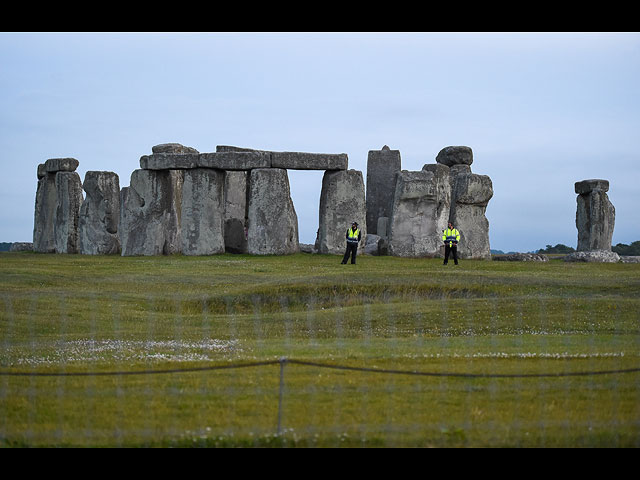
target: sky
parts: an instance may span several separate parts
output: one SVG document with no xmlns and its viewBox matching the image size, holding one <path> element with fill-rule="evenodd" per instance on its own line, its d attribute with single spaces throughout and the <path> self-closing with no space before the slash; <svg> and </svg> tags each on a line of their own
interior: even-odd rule
<svg viewBox="0 0 640 480">
<path fill-rule="evenodd" d="M 560 243 L 577 247 L 575 182 L 595 178 L 610 180 L 609 198 L 616 210 L 613 244 L 640 241 L 640 33 L 610 32 L 217 32 L 48 32 L 1 32 L 0 45 L 0 242 L 32 242 L 38 165 L 50 158 L 76 157 L 81 180 L 91 169 L 117 172 L 121 188 L 129 185 L 130 175 L 155 144 L 178 143 L 211 153 L 221 144 L 266 150 L 348 154 L 349 168 L 362 171 L 366 183 L 367 152 L 387 146 L 400 152 L 403 170 L 420 170 L 446 146 L 464 145 L 473 148 L 472 172 L 490 176 L 495 193 L 486 210 L 492 249 L 525 252 Z M 323 171 L 289 171 L 291 193 L 298 216 L 300 243 L 315 242 Z"/>
</svg>

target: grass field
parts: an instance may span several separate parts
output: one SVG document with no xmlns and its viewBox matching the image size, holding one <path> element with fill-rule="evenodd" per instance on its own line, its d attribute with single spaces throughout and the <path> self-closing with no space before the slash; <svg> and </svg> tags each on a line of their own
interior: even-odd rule
<svg viewBox="0 0 640 480">
<path fill-rule="evenodd" d="M 339 256 L 302 254 L 278 257 L 255 257 L 246 255 L 135 257 L 0 253 L 0 446 L 166 447 L 211 446 L 364 447 L 640 447 L 640 264 L 602 264 L 466 261 L 444 267 L 441 260 L 361 256 L 357 265 L 341 265 Z"/>
</svg>

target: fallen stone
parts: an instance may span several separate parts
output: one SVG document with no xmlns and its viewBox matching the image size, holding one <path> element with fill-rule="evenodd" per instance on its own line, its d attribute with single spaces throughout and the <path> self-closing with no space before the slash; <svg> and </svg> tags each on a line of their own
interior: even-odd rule
<svg viewBox="0 0 640 480">
<path fill-rule="evenodd" d="M 495 255 L 491 258 L 495 261 L 523 261 L 544 262 L 548 262 L 549 260 L 548 256 L 544 254 L 518 253 L 512 253 L 514 254 Z"/>
<path fill-rule="evenodd" d="M 191 169 L 184 171 L 184 178 L 182 192 L 181 212 L 180 223 L 182 243 L 182 255 L 213 255 L 225 252 L 224 233 L 224 171 L 209 169 Z"/>
<path fill-rule="evenodd" d="M 315 247 L 315 245 L 311 244 L 305 244 L 301 243 L 299 244 L 300 248 L 300 252 L 303 253 L 314 254 L 318 253 Z"/>
<path fill-rule="evenodd" d="M 346 247 L 346 232 L 351 226 L 353 222 L 357 222 L 361 233 L 360 247 L 364 246 L 367 235 L 367 229 L 365 223 L 366 214 L 365 191 L 362 171 L 353 170 L 325 171 L 323 176 L 319 210 L 318 250 L 320 254 L 344 254 Z"/>
<path fill-rule="evenodd" d="M 178 143 L 166 143 L 164 144 L 160 144 L 152 147 L 153 154 L 160 154 L 164 153 L 177 154 L 198 154 L 199 152 L 194 148 L 185 146 Z"/>
<path fill-rule="evenodd" d="M 88 171 L 85 175 L 83 187 L 86 197 L 80 208 L 78 230 L 78 254 L 101 255 L 117 254 L 121 252 L 118 228 L 120 217 L 120 195 L 119 178 L 116 173 L 103 171 Z"/>
<path fill-rule="evenodd" d="M 10 252 L 18 252 L 33 251 L 33 243 L 31 242 L 13 242 L 9 249 Z"/>
<path fill-rule="evenodd" d="M 441 150 L 436 157 L 436 162 L 450 167 L 458 164 L 471 165 L 473 162 L 473 157 L 472 148 L 465 146 L 448 146 Z"/>
<path fill-rule="evenodd" d="M 72 172 L 76 170 L 79 165 L 79 160 L 72 158 L 55 158 L 49 159 L 45 162 L 45 170 L 49 173 L 55 173 L 61 171 Z"/>
<path fill-rule="evenodd" d="M 640 256 L 622 256 L 621 254 L 620 259 L 620 261 L 623 263 L 640 263 Z"/>
<path fill-rule="evenodd" d="M 249 254 L 258 255 L 285 255 L 299 252 L 298 220 L 290 194 L 290 186 L 286 169 L 272 168 L 260 168 L 251 170 L 249 178 L 248 223 L 247 250 Z"/>
<path fill-rule="evenodd" d="M 591 251 L 579 251 L 571 253 L 562 259 L 566 262 L 587 262 L 610 263 L 616 263 L 620 261 L 620 256 L 615 252 L 604 250 L 595 250 Z"/>
<path fill-rule="evenodd" d="M 368 233 L 379 234 L 378 229 L 378 219 L 382 217 L 390 218 L 393 207 L 395 188 L 396 174 L 401 171 L 401 158 L 399 150 L 392 150 L 386 145 L 380 150 L 371 150 L 368 152 L 366 186 L 366 225 Z"/>
<path fill-rule="evenodd" d="M 73 254 L 78 253 L 78 228 L 80 208 L 83 202 L 82 184 L 78 173 L 69 171 L 58 171 L 55 176 L 55 180 L 57 204 L 54 226 L 55 249 L 56 253 L 64 253 Z"/>
<path fill-rule="evenodd" d="M 374 234 L 367 234 L 366 241 L 364 249 L 364 253 L 370 255 L 377 256 L 388 255 L 387 243 L 386 239 L 378 235 Z"/>
</svg>

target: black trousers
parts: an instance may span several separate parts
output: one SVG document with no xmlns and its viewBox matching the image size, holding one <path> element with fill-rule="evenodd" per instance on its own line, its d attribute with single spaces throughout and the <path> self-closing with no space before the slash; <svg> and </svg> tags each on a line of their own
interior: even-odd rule
<svg viewBox="0 0 640 480">
<path fill-rule="evenodd" d="M 347 245 L 345 254 L 341 263 L 346 264 L 349 258 L 350 255 L 351 257 L 351 264 L 355 264 L 356 262 L 356 257 L 358 245 L 359 244 L 355 243 L 347 242 Z"/>
<path fill-rule="evenodd" d="M 457 266 L 458 264 L 457 249 L 457 245 L 449 246 L 451 245 L 447 244 L 445 246 L 445 251 L 444 264 L 445 266 L 448 262 L 449 256 L 451 252 L 453 255 L 454 262 Z"/>
</svg>

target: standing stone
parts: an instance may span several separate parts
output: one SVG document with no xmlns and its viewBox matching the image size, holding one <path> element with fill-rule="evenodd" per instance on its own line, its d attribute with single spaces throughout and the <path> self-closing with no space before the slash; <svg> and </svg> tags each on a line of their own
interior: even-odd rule
<svg viewBox="0 0 640 480">
<path fill-rule="evenodd" d="M 83 185 L 86 197 L 80 209 L 78 232 L 78 252 L 82 254 L 94 255 L 113 254 L 119 254 L 121 251 L 118 227 L 120 216 L 120 195 L 119 178 L 116 173 L 104 171 L 87 171 Z"/>
<path fill-rule="evenodd" d="M 389 253 L 394 256 L 409 257 L 434 257 L 440 253 L 443 211 L 448 211 L 449 179 L 447 172 L 421 171 L 408 171 L 404 170 L 397 174 L 395 194 L 390 224 L 389 243 Z"/>
<path fill-rule="evenodd" d="M 383 217 L 391 217 L 394 199 L 395 183 L 396 175 L 401 169 L 401 159 L 399 150 L 392 150 L 386 145 L 380 150 L 372 150 L 368 152 L 367 169 L 366 196 L 366 228 L 369 233 L 378 234 L 377 229 L 378 218 Z"/>
<path fill-rule="evenodd" d="M 357 222 L 361 233 L 361 241 L 359 247 L 364 247 L 367 235 L 365 190 L 362 172 L 355 170 L 334 170 L 325 172 L 322 182 L 319 211 L 318 252 L 324 254 L 344 254 L 346 246 L 346 233 L 353 222 Z"/>
<path fill-rule="evenodd" d="M 83 202 L 82 184 L 78 173 L 70 171 L 58 171 L 55 176 L 55 181 L 57 201 L 57 205 L 54 226 L 55 248 L 56 253 L 78 253 L 78 228 L 80 208 Z"/>
<path fill-rule="evenodd" d="M 458 245 L 458 257 L 465 259 L 491 259 L 489 236 L 489 223 L 485 214 L 488 203 L 493 195 L 492 181 L 488 176 L 469 173 L 460 173 L 456 175 L 452 192 L 450 220 L 461 235 L 461 239 Z"/>
<path fill-rule="evenodd" d="M 611 251 L 611 244 L 615 221 L 615 210 L 606 193 L 609 189 L 609 181 L 600 179 L 593 179 L 575 182 L 575 191 L 578 195 L 577 200 L 576 225 L 578 232 L 578 238 L 577 251 L 589 251 L 600 250 Z"/>
<path fill-rule="evenodd" d="M 180 222 L 182 199 L 182 190 L 184 179 L 184 170 L 150 170 L 138 169 L 131 174 L 130 187 L 123 188 L 121 192 L 121 213 L 119 229 L 122 247 L 122 256 L 143 255 L 155 255 L 180 253 L 182 245 Z"/>
<path fill-rule="evenodd" d="M 224 253 L 224 201 L 223 197 L 224 181 L 224 171 L 209 169 L 191 169 L 184 171 L 184 180 L 182 192 L 181 219 L 182 253 L 186 255 L 209 255 Z"/>
<path fill-rule="evenodd" d="M 46 253 L 51 253 L 55 252 L 54 224 L 57 207 L 57 198 L 55 182 L 55 173 L 48 173 L 44 170 L 41 177 L 38 181 L 35 204 L 33 239 L 33 248 L 35 252 Z M 39 175 L 42 170 L 39 168 Z"/>
<path fill-rule="evenodd" d="M 80 162 L 73 158 L 53 158 L 38 166 L 37 170 L 38 184 L 36 193 L 33 240 L 34 251 L 44 253 L 51 253 L 56 252 L 56 227 L 58 211 L 58 192 L 56 184 L 56 176 L 58 172 L 75 172 Z M 60 222 L 66 221 L 61 217 L 68 214 L 68 220 L 74 221 L 74 212 L 68 212 L 63 207 L 60 211 Z M 66 251 L 68 247 L 62 248 L 64 242 L 61 237 L 61 251 Z M 61 236 L 63 227 L 62 223 L 58 229 Z M 72 206 L 68 202 L 70 198 L 67 198 L 67 207 Z M 80 190 L 80 199 L 82 194 Z"/>
<path fill-rule="evenodd" d="M 275 168 L 251 170 L 249 177 L 248 230 L 247 249 L 249 254 L 258 255 L 285 255 L 299 252 L 298 220 L 290 194 L 290 188 L 287 170 Z"/>
<path fill-rule="evenodd" d="M 225 171 L 224 198 L 224 239 L 225 251 L 231 253 L 247 253 L 247 227 L 248 221 L 247 217 L 248 213 L 247 209 L 248 201 L 247 202 L 249 171 Z"/>
<path fill-rule="evenodd" d="M 447 228 L 452 205 L 451 170 L 454 170 L 442 164 L 428 164 L 423 166 L 423 171 L 429 171 L 435 173 L 437 208 L 435 213 L 436 231 L 441 232 Z M 437 248 L 440 250 L 440 246 Z"/>
</svg>

